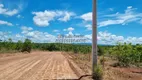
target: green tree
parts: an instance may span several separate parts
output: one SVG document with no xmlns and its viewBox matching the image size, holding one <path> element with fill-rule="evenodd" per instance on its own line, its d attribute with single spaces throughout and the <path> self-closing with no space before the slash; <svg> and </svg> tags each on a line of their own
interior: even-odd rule
<svg viewBox="0 0 142 80">
<path fill-rule="evenodd" d="M 100 56 L 104 55 L 105 51 L 104 50 L 106 49 L 102 48 L 104 47 L 98 46 L 98 55 Z"/>
<path fill-rule="evenodd" d="M 16 50 L 21 51 L 22 49 L 22 45 L 23 47 L 22 41 L 19 40 L 16 45 Z"/>
<path fill-rule="evenodd" d="M 142 55 L 141 57 L 142 51 L 141 52 L 142 47 L 139 45 L 132 45 L 131 43 L 127 44 L 126 43 L 122 44 L 119 44 L 113 47 L 112 47 L 111 51 L 111 55 L 116 59 L 118 60 L 118 65 L 121 66 L 125 66 L 136 65 L 140 63 L 141 63 L 141 59 Z"/>
<path fill-rule="evenodd" d="M 6 42 L 7 49 L 10 50 L 12 49 L 12 39 L 10 38 L 9 37 L 8 42 Z"/>
<path fill-rule="evenodd" d="M 32 48 L 32 45 L 31 40 L 27 39 L 26 38 L 24 44 L 23 42 L 22 52 L 25 52 L 26 51 L 30 53 Z"/>
</svg>

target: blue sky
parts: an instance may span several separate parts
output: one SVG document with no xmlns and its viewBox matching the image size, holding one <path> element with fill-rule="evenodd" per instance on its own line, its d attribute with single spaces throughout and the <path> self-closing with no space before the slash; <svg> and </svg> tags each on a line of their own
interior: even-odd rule
<svg viewBox="0 0 142 80">
<path fill-rule="evenodd" d="M 91 31 L 92 9 L 92 0 L 11 0 L 0 0 L 0 38 L 3 40 L 7 40 L 7 39 L 12 37 L 13 41 L 23 40 L 28 37 L 29 38 L 33 41 L 36 42 L 53 42 L 58 34 L 73 35 L 74 35 L 78 34 L 83 35 L 91 40 L 91 36 L 92 30 Z M 98 0 L 97 5 L 97 14 L 98 40 L 98 44 L 114 44 L 118 42 L 130 42 L 134 44 L 138 44 L 137 43 L 141 44 L 142 42 L 142 11 L 141 0 Z"/>
</svg>

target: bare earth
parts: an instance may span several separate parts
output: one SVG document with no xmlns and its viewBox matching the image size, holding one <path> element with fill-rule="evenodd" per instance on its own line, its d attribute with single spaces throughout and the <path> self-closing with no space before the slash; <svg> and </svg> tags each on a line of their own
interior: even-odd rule
<svg viewBox="0 0 142 80">
<path fill-rule="evenodd" d="M 0 80 L 39 80 L 62 79 L 78 79 L 79 77 L 76 73 L 71 67 L 69 63 L 69 61 L 65 56 L 60 53 L 62 52 L 45 52 L 38 51 L 28 54 L 23 54 L 12 56 L 4 57 L 0 57 Z"/>
<path fill-rule="evenodd" d="M 117 61 L 110 59 L 112 58 L 106 57 L 105 58 L 106 61 L 104 62 L 103 75 L 103 80 L 142 80 L 142 68 L 134 67 L 113 67 L 112 64 L 113 64 Z M 77 65 L 87 74 L 91 74 L 92 65 L 91 62 L 92 64 L 91 59 L 92 57 L 89 56 L 92 54 L 79 54 L 69 53 L 65 55 L 69 55 L 68 54 L 72 57 L 70 58 L 75 62 L 76 62 Z M 100 62 L 100 58 L 98 56 L 98 63 Z"/>
</svg>

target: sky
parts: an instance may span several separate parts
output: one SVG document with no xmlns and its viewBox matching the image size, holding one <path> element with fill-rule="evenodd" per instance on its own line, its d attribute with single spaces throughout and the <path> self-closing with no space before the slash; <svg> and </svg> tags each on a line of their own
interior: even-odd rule
<svg viewBox="0 0 142 80">
<path fill-rule="evenodd" d="M 61 34 L 68 35 L 84 35 L 88 40 L 88 42 L 91 42 L 92 36 L 92 0 L 0 0 L 0 39 L 3 40 L 8 40 L 10 37 L 15 43 L 19 40 L 25 41 L 23 40 L 27 38 L 28 38 L 32 40 L 34 42 L 54 42 L 57 36 L 57 35 Z M 97 34 L 98 44 L 115 44 L 119 42 L 123 43 L 125 42 L 135 44 L 142 44 L 142 4 L 141 6 L 142 0 L 97 0 Z"/>
</svg>

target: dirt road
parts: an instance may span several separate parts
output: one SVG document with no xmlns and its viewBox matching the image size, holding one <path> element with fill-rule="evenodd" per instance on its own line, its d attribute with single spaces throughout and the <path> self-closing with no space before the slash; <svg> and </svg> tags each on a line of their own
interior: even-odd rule
<svg viewBox="0 0 142 80">
<path fill-rule="evenodd" d="M 66 57 L 59 52 L 33 52 L 29 54 L 23 54 L 15 56 L 4 57 L 0 58 L 0 80 L 39 80 L 62 79 L 77 79 L 79 78 L 71 67 Z"/>
</svg>

